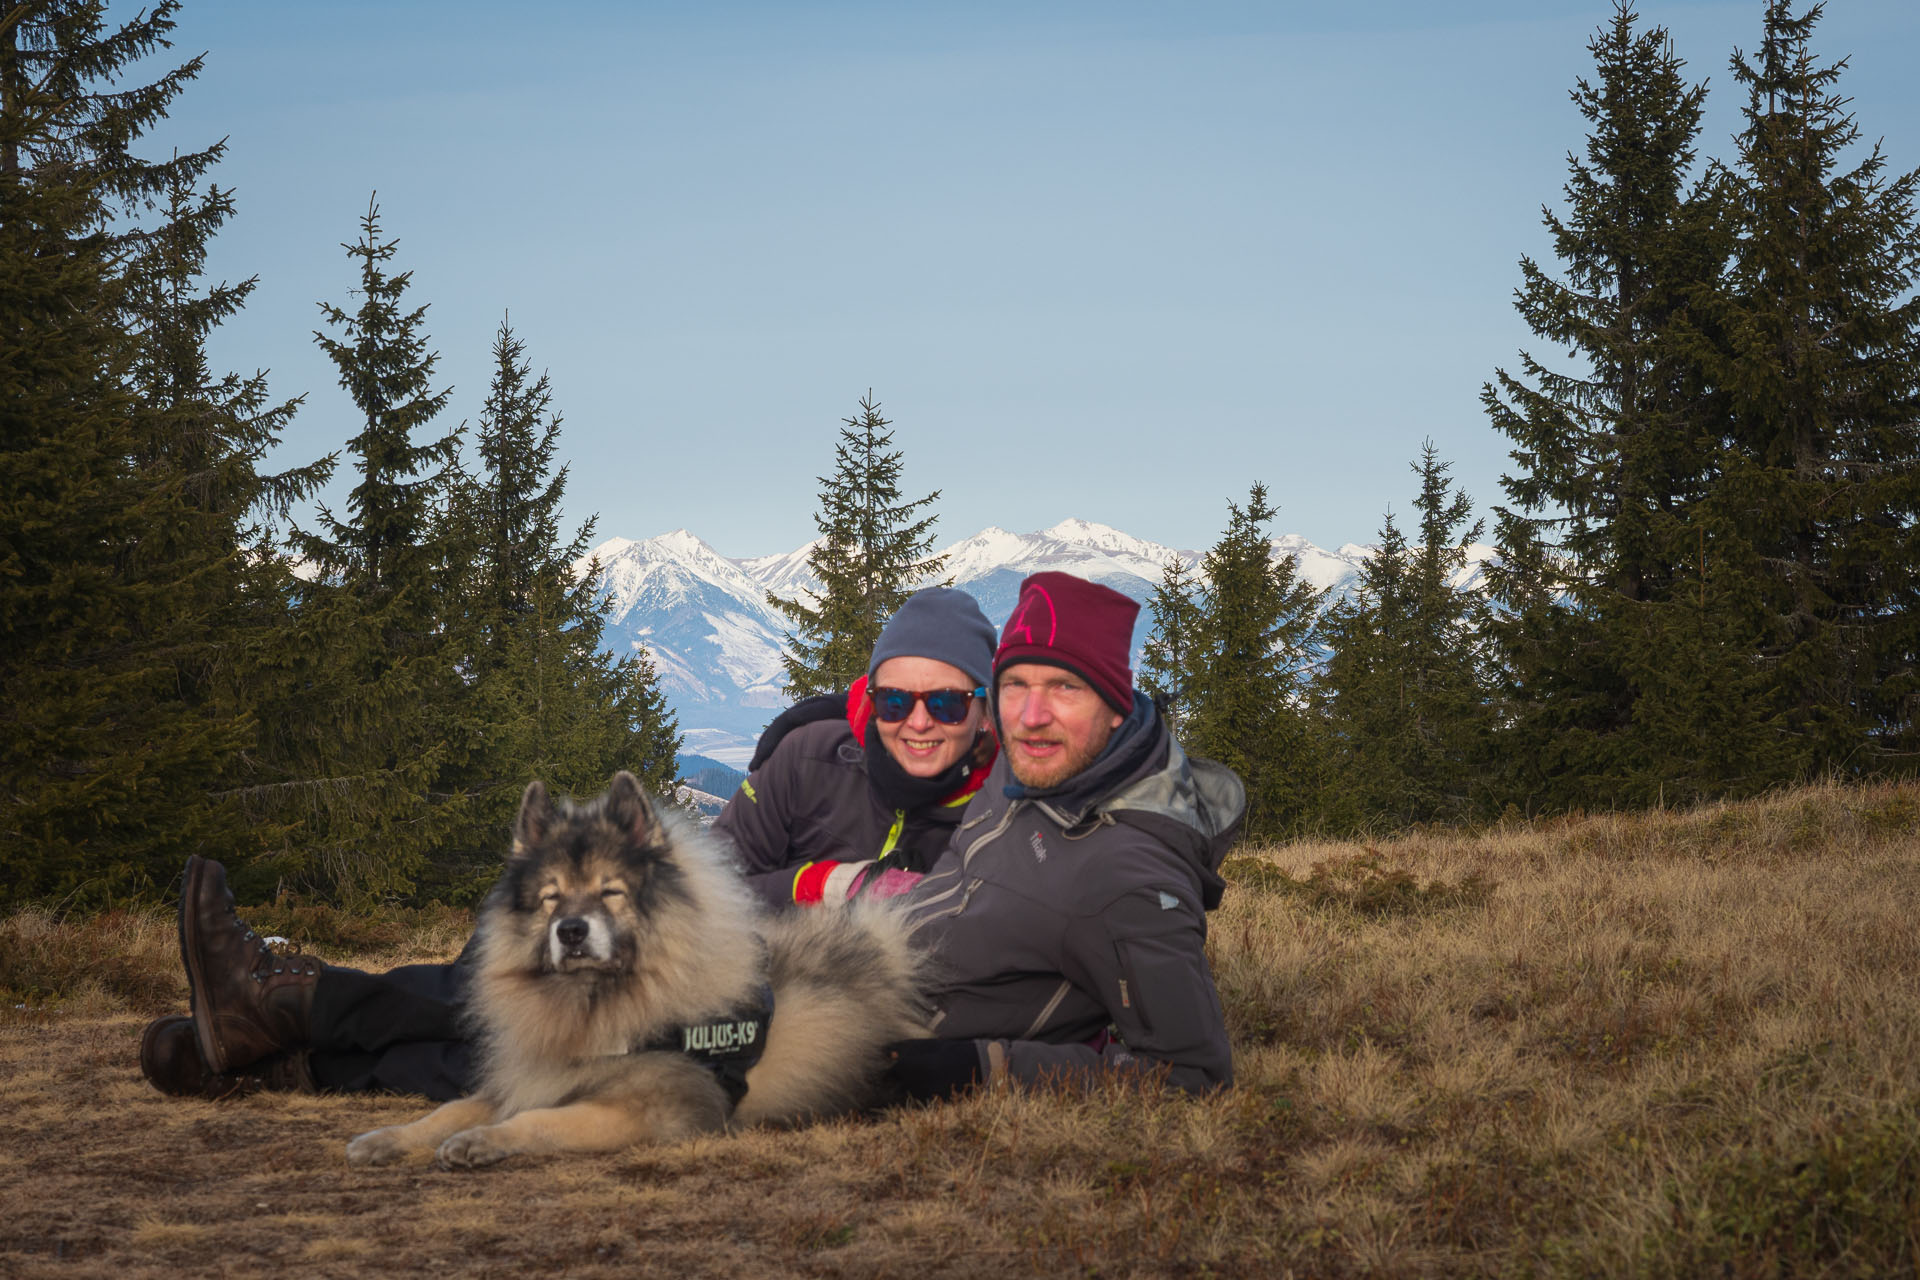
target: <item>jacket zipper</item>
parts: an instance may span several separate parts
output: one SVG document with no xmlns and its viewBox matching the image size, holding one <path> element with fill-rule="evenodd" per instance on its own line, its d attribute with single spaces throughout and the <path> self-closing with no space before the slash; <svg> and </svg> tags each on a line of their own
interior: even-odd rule
<svg viewBox="0 0 1920 1280">
<path fill-rule="evenodd" d="M 1018 1038 L 1030 1040 L 1037 1037 L 1047 1020 L 1051 1017 L 1071 988 L 1071 982 L 1062 980 L 1050 999 L 1042 1009 L 1024 1034 Z"/>
<path fill-rule="evenodd" d="M 961 892 L 961 900 L 952 909 L 938 913 L 916 914 L 920 920 L 949 917 L 960 914 L 965 909 L 968 900 L 981 882 L 978 878 L 966 879 L 965 873 L 971 858 L 982 846 L 1000 836 L 1010 824 L 1018 806 L 1017 802 L 1008 807 L 1001 819 L 995 826 L 972 842 L 963 852 L 960 866 L 955 871 L 961 882 L 923 901 L 923 906 L 929 906 L 942 901 L 957 891 Z"/>
<path fill-rule="evenodd" d="M 894 818 L 883 844 L 874 861 L 882 861 L 895 850 L 903 833 L 907 814 L 905 809 L 897 809 L 894 813 Z"/>
<path fill-rule="evenodd" d="M 984 881 L 977 878 L 969 878 L 960 889 L 960 897 L 958 902 L 948 910 L 917 916 L 915 927 L 928 920 L 954 917 L 964 912 L 972 896 Z M 954 891 L 949 890 L 940 897 L 950 896 Z"/>
<path fill-rule="evenodd" d="M 1004 834 L 1021 804 L 1017 801 L 1008 806 L 1001 819 L 994 827 L 973 841 L 962 854 L 961 869 L 965 869 L 976 852 L 986 844 Z"/>
</svg>

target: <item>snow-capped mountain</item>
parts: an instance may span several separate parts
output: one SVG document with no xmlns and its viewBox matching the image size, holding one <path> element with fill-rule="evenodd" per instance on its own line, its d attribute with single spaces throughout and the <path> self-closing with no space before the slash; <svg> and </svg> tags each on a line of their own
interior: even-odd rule
<svg viewBox="0 0 1920 1280">
<path fill-rule="evenodd" d="M 684 528 L 646 540 L 611 539 L 593 550 L 601 565 L 600 585 L 607 622 L 602 642 L 615 653 L 645 647 L 652 657 L 664 690 L 684 729 L 720 728 L 736 734 L 754 732 L 783 707 L 781 653 L 784 630 L 765 602 L 764 589 L 737 563 L 722 556 Z"/>
<path fill-rule="evenodd" d="M 1192 568 L 1198 555 L 1137 538 L 1106 526 L 1071 518 L 1043 531 L 1018 536 L 993 526 L 942 550 L 947 557 L 944 575 L 974 596 L 997 627 L 1013 612 L 1019 582 L 1028 574 L 1050 570 L 1066 571 L 1103 583 L 1145 604 L 1169 563 L 1177 557 Z M 1136 648 L 1142 643 L 1149 620 L 1144 615 L 1135 635 Z"/>
<path fill-rule="evenodd" d="M 619 653 L 644 646 L 649 651 L 687 739 L 686 749 L 743 768 L 760 729 L 786 704 L 781 654 L 787 623 L 766 601 L 769 590 L 789 600 L 817 585 L 806 564 L 812 542 L 789 553 L 734 560 L 722 556 L 686 529 L 643 540 L 612 538 L 592 551 L 601 563 L 607 647 Z M 973 595 L 997 627 L 1013 609 L 1019 581 L 1029 573 L 1059 569 L 1109 585 L 1145 605 L 1169 563 L 1177 559 L 1196 569 L 1202 553 L 1164 546 L 1097 523 L 1070 518 L 1046 530 L 1018 535 L 993 526 L 939 550 L 947 559 L 942 576 Z M 1301 577 L 1336 596 L 1349 589 L 1374 547 L 1350 543 L 1329 552 L 1294 534 L 1273 540 L 1274 556 L 1292 555 Z M 1476 546 L 1458 578 L 1459 585 L 1478 584 L 1492 548 Z M 1144 607 L 1133 635 L 1136 666 L 1152 620 Z"/>
<path fill-rule="evenodd" d="M 803 590 L 809 590 L 818 583 L 807 562 L 820 540 L 808 541 L 793 551 L 783 554 L 744 559 L 738 562 L 740 568 L 764 590 L 791 601 Z"/>
</svg>

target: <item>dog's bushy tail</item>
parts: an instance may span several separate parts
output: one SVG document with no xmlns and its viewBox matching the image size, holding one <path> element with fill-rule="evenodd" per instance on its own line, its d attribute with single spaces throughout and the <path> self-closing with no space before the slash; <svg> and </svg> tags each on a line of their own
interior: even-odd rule
<svg viewBox="0 0 1920 1280">
<path fill-rule="evenodd" d="M 784 913 L 765 922 L 769 980 L 775 994 L 775 1011 L 763 1057 L 748 1076 L 748 1091 L 733 1119 L 737 1125 L 797 1123 L 812 1118 L 857 1110 L 874 1102 L 886 1063 L 883 1047 L 894 1041 L 928 1035 L 927 957 L 911 943 L 904 913 L 896 903 L 856 901 L 841 908 L 818 908 Z"/>
</svg>

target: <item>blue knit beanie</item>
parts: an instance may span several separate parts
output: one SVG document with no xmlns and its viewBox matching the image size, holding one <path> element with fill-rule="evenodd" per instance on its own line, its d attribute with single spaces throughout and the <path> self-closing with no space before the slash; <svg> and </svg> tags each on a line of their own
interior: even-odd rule
<svg viewBox="0 0 1920 1280">
<path fill-rule="evenodd" d="M 885 626 L 875 646 L 868 669 L 870 678 L 887 659 L 906 656 L 934 659 L 958 668 L 977 686 L 988 685 L 998 636 L 972 596 L 954 588 L 931 586 L 910 596 Z"/>
</svg>

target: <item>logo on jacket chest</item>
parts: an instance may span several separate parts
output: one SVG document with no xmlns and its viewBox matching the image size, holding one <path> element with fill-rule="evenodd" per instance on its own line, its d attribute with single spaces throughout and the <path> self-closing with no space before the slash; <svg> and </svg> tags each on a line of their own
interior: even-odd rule
<svg viewBox="0 0 1920 1280">
<path fill-rule="evenodd" d="M 1029 834 L 1029 844 L 1037 861 L 1044 863 L 1048 856 L 1046 847 L 1039 831 L 1035 830 Z"/>
</svg>

